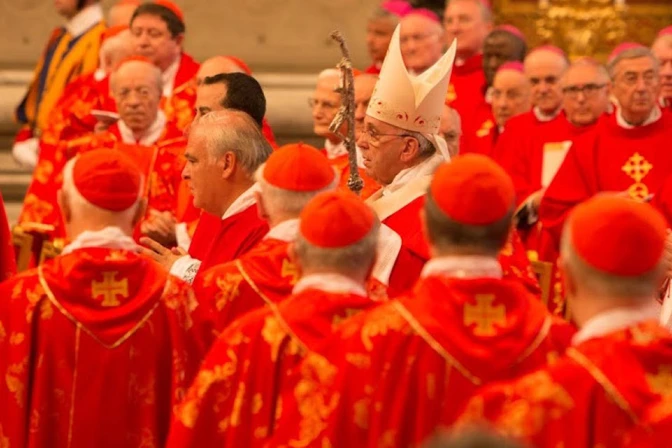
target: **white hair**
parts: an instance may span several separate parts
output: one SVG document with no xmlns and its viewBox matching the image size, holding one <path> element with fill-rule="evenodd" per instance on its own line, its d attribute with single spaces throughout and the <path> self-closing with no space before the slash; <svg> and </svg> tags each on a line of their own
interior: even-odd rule
<svg viewBox="0 0 672 448">
<path fill-rule="evenodd" d="M 355 243 L 345 247 L 337 248 L 326 248 L 318 247 L 310 243 L 299 233 L 295 245 L 295 251 L 303 266 L 313 269 L 320 269 L 342 273 L 362 274 L 369 270 L 375 259 L 380 225 L 380 222 L 376 219 L 374 226 L 369 233 L 360 240 Z"/>
<path fill-rule="evenodd" d="M 112 211 L 101 208 L 93 204 L 83 197 L 74 184 L 73 175 L 74 166 L 76 162 L 77 158 L 73 158 L 66 163 L 63 169 L 63 177 L 62 190 L 67 198 L 68 204 L 73 215 L 74 219 L 86 219 L 86 217 L 94 215 L 108 221 L 114 222 L 131 223 L 135 216 L 138 207 L 142 199 L 141 193 L 144 189 L 144 179 L 142 179 L 137 201 L 127 209 L 120 211 Z"/>
<path fill-rule="evenodd" d="M 265 162 L 272 152 L 271 147 L 261 132 L 257 123 L 245 112 L 227 109 L 228 110 L 214 111 L 207 114 L 194 123 L 190 130 L 190 137 L 195 134 L 200 135 L 204 138 L 210 161 L 214 162 L 228 152 L 233 153 L 245 172 L 252 178 L 259 167 Z"/>
<path fill-rule="evenodd" d="M 161 69 L 155 65 L 151 63 L 143 61 L 130 61 L 123 64 L 112 72 L 109 79 L 111 90 L 114 92 L 116 89 L 116 84 L 121 70 L 128 69 L 128 67 L 138 66 L 139 63 L 147 67 L 150 67 L 152 76 L 155 84 L 158 89 L 159 93 L 161 93 L 163 89 L 163 82 Z"/>
<path fill-rule="evenodd" d="M 631 277 L 624 277 L 603 272 L 590 265 L 577 254 L 571 243 L 571 231 L 569 226 L 565 226 L 561 244 L 561 255 L 567 270 L 575 279 L 577 283 L 588 291 L 600 296 L 627 299 L 640 299 L 644 297 L 653 297 L 657 290 L 659 280 L 663 274 L 665 266 L 663 259 L 651 270 L 644 274 Z"/>
<path fill-rule="evenodd" d="M 322 189 L 314 191 L 293 191 L 280 188 L 271 184 L 266 181 L 263 175 L 265 164 L 264 162 L 256 171 L 255 177 L 260 186 L 264 205 L 269 215 L 273 217 L 284 215 L 298 216 L 310 200 L 322 192 L 334 190 L 338 185 L 338 177 L 336 174 L 332 183 Z M 305 168 L 310 170 L 310 167 Z"/>
</svg>

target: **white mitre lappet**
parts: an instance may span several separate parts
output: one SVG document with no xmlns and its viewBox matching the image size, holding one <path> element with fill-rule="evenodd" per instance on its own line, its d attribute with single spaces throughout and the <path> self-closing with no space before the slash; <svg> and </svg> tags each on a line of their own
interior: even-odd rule
<svg viewBox="0 0 672 448">
<path fill-rule="evenodd" d="M 456 52 L 456 43 L 455 39 L 447 52 L 431 67 L 418 76 L 411 75 L 404 64 L 400 47 L 400 25 L 398 25 L 393 35 L 373 93 L 366 114 L 371 117 L 402 129 L 421 133 L 432 142 L 437 150 L 446 160 L 450 159 L 446 142 L 439 134 L 440 122 Z"/>
</svg>

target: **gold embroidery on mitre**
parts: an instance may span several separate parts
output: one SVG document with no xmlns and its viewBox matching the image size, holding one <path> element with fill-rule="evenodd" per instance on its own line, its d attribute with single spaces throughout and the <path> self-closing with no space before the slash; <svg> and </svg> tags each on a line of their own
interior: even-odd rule
<svg viewBox="0 0 672 448">
<path fill-rule="evenodd" d="M 216 279 L 216 284 L 219 290 L 219 291 L 215 296 L 215 304 L 218 311 L 222 310 L 226 304 L 230 302 L 239 295 L 239 287 L 243 279 L 242 275 L 227 273 L 224 278 L 220 277 Z"/>
<path fill-rule="evenodd" d="M 493 127 L 494 127 L 494 124 L 492 120 L 489 119 L 482 123 L 482 124 L 478 131 L 476 132 L 476 136 L 480 138 L 482 138 L 488 135 Z"/>
<path fill-rule="evenodd" d="M 495 306 L 492 305 L 495 299 L 494 295 L 485 294 L 475 295 L 476 302 L 476 306 L 468 303 L 464 305 L 464 325 L 468 327 L 474 324 L 477 324 L 473 329 L 473 333 L 478 336 L 491 336 L 496 334 L 494 324 L 503 325 L 506 323 L 506 310 L 503 304 Z"/>
<path fill-rule="evenodd" d="M 659 367 L 657 374 L 646 374 L 646 379 L 649 386 L 654 392 L 665 398 L 672 397 L 672 366 L 668 365 L 664 365 Z"/>
<path fill-rule="evenodd" d="M 629 196 L 633 199 L 643 199 L 647 197 L 649 193 L 648 187 L 641 181 L 646 177 L 653 167 L 654 166 L 636 151 L 626 162 L 621 169 L 627 176 L 634 180 L 634 182 L 628 189 Z"/>
<path fill-rule="evenodd" d="M 119 306 L 121 302 L 117 299 L 117 295 L 123 298 L 128 298 L 128 279 L 125 278 L 118 281 L 114 279 L 119 272 L 115 271 L 103 272 L 103 282 L 92 281 L 91 289 L 92 291 L 92 297 L 94 300 L 100 296 L 103 296 L 103 300 L 101 304 L 104 307 L 112 307 Z"/>
<path fill-rule="evenodd" d="M 290 282 L 291 285 L 295 285 L 297 282 L 299 277 L 299 273 L 296 265 L 291 262 L 287 259 L 283 259 L 281 270 L 281 277 L 285 278 L 286 277 L 291 277 Z"/>
</svg>

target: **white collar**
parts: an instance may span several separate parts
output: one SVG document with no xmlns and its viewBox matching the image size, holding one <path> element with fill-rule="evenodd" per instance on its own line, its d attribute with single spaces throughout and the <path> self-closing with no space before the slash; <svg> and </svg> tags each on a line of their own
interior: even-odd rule
<svg viewBox="0 0 672 448">
<path fill-rule="evenodd" d="M 345 276 L 335 273 L 325 273 L 323 274 L 313 274 L 302 277 L 296 284 L 293 289 L 292 294 L 297 294 L 309 289 L 313 289 L 336 294 L 354 294 L 364 297 L 368 297 L 364 286 Z"/>
<path fill-rule="evenodd" d="M 441 276 L 453 278 L 465 278 L 469 279 L 478 278 L 490 278 L 501 279 L 503 275 L 502 267 L 496 258 L 486 256 L 470 255 L 458 256 L 445 256 L 430 259 L 425 265 L 420 276 L 424 278 L 431 276 Z"/>
<path fill-rule="evenodd" d="M 78 37 L 100 22 L 104 20 L 103 10 L 99 3 L 84 8 L 66 23 L 65 27 L 67 32 L 73 37 Z"/>
<path fill-rule="evenodd" d="M 332 160 L 344 155 L 348 154 L 347 148 L 345 146 L 344 142 L 342 141 L 336 144 L 335 144 L 328 139 L 325 142 L 325 149 L 328 160 Z"/>
<path fill-rule="evenodd" d="M 120 228 L 111 226 L 97 231 L 85 231 L 80 234 L 69 244 L 65 246 L 61 254 L 64 255 L 71 253 L 76 250 L 84 248 L 99 248 L 118 249 L 132 251 L 136 251 L 137 246 L 134 240 L 123 232 Z"/>
<path fill-rule="evenodd" d="M 413 180 L 428 175 L 432 175 L 439 165 L 445 161 L 445 158 L 438 152 L 432 156 L 415 166 L 402 170 L 398 173 L 390 184 L 382 188 L 382 195 L 386 196 L 399 189 Z"/>
<path fill-rule="evenodd" d="M 575 335 L 572 339 L 572 345 L 578 345 L 588 340 L 600 337 L 634 325 L 640 322 L 652 319 L 659 319 L 660 313 L 660 305 L 652 299 L 637 307 L 617 308 L 603 312 L 589 319 Z"/>
<path fill-rule="evenodd" d="M 620 108 L 616 108 L 616 120 L 619 127 L 626 129 L 632 129 L 649 125 L 654 123 L 658 121 L 662 116 L 662 112 L 659 106 L 656 105 L 647 119 L 640 125 L 632 125 L 627 122 L 623 117 L 622 112 Z"/>
<path fill-rule="evenodd" d="M 171 98 L 175 85 L 175 79 L 180 67 L 181 55 L 179 55 L 175 60 L 166 70 L 162 72 L 163 91 L 163 95 L 167 98 Z"/>
<path fill-rule="evenodd" d="M 162 135 L 165 129 L 167 123 L 167 119 L 163 111 L 159 110 L 156 118 L 139 141 L 136 141 L 133 131 L 121 120 L 117 121 L 119 130 L 123 143 L 130 144 L 137 144 L 150 147 L 156 143 Z"/>
<path fill-rule="evenodd" d="M 93 75 L 95 81 L 99 82 L 106 78 L 107 77 L 107 73 L 101 68 L 97 68 Z"/>
<path fill-rule="evenodd" d="M 265 235 L 264 239 L 274 239 L 289 243 L 295 241 L 297 237 L 298 233 L 299 225 L 299 219 L 291 219 L 284 221 L 275 226 Z"/>
<path fill-rule="evenodd" d="M 260 187 L 258 183 L 255 183 L 248 189 L 241 194 L 229 207 L 224 214 L 221 219 L 224 220 L 230 217 L 240 213 L 246 210 L 250 207 L 256 204 L 256 199 L 254 193 L 260 191 Z"/>
<path fill-rule="evenodd" d="M 562 109 L 560 106 L 555 112 L 550 115 L 547 115 L 542 112 L 538 107 L 534 107 L 533 109 L 533 113 L 537 120 L 541 122 L 547 122 L 551 121 L 557 117 L 560 113 Z"/>
</svg>

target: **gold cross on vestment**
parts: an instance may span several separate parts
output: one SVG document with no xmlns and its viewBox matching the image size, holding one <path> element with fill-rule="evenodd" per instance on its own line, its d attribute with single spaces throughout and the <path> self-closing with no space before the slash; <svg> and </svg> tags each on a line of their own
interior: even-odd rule
<svg viewBox="0 0 672 448">
<path fill-rule="evenodd" d="M 650 163 L 642 156 L 638 153 L 636 153 L 630 157 L 622 167 L 623 172 L 631 178 L 637 183 L 640 183 L 653 167 L 654 166 Z"/>
<path fill-rule="evenodd" d="M 476 324 L 473 330 L 474 334 L 480 336 L 490 336 L 496 334 L 494 324 L 502 325 L 506 323 L 506 313 L 505 306 L 502 304 L 495 306 L 491 305 L 495 299 L 494 295 L 486 294 L 488 295 L 475 295 L 476 305 L 467 303 L 464 307 L 464 322 L 465 326 Z"/>
<path fill-rule="evenodd" d="M 299 273 L 295 265 L 287 259 L 284 259 L 282 264 L 281 271 L 281 277 L 285 278 L 286 277 L 291 277 L 290 282 L 291 285 L 295 285 L 298 281 Z"/>
<path fill-rule="evenodd" d="M 668 365 L 664 365 L 659 367 L 657 375 L 649 374 L 646 375 L 647 381 L 651 389 L 656 393 L 664 397 L 672 397 L 672 366 Z"/>
<path fill-rule="evenodd" d="M 128 279 L 123 279 L 118 281 L 114 280 L 118 272 L 115 271 L 111 272 L 103 272 L 103 282 L 92 281 L 92 297 L 95 299 L 102 295 L 103 299 L 101 305 L 105 307 L 110 307 L 119 306 L 121 302 L 117 299 L 117 295 L 123 298 L 128 298 Z"/>
</svg>

